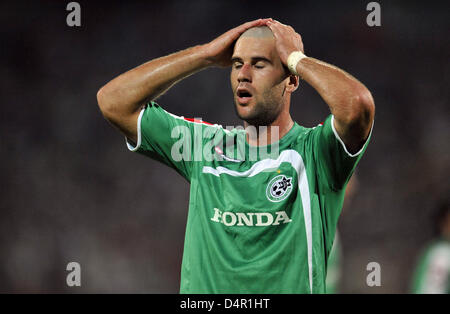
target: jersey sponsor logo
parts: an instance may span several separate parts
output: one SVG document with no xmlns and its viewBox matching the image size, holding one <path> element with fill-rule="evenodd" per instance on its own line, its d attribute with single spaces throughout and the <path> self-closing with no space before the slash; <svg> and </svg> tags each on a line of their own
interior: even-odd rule
<svg viewBox="0 0 450 314">
<path fill-rule="evenodd" d="M 293 221 L 289 217 L 285 211 L 278 211 L 274 214 L 266 212 L 247 213 L 222 211 L 214 207 L 214 214 L 210 221 L 224 224 L 226 226 L 265 226 L 285 224 Z"/>
<path fill-rule="evenodd" d="M 292 177 L 288 177 L 284 175 L 278 175 L 271 180 L 268 184 L 266 190 L 266 195 L 268 199 L 272 202 L 279 202 L 287 198 L 293 189 L 292 184 Z"/>
</svg>

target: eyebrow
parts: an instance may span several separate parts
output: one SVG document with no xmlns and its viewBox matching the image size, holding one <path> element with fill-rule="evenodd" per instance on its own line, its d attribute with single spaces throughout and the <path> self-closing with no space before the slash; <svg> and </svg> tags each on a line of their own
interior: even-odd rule
<svg viewBox="0 0 450 314">
<path fill-rule="evenodd" d="M 272 63 L 268 58 L 261 56 L 253 56 L 255 57 L 251 57 L 252 62 L 255 63 L 259 61 L 264 61 L 270 64 L 272 64 Z M 243 62 L 242 58 L 238 57 L 233 57 L 231 60 L 232 63 L 237 61 L 239 62 Z"/>
</svg>

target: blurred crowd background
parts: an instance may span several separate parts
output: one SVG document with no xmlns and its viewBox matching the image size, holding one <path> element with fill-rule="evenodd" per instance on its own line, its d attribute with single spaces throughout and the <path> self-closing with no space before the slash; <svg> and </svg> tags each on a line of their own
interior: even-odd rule
<svg viewBox="0 0 450 314">
<path fill-rule="evenodd" d="M 231 28 L 254 18 L 271 17 L 291 25 L 302 35 L 306 54 L 338 66 L 360 79 L 372 92 L 376 105 L 376 118 L 372 140 L 357 170 L 358 187 L 339 222 L 339 229 L 342 248 L 342 277 L 338 291 L 345 293 L 408 293 L 418 256 L 435 235 L 433 219 L 437 206 L 448 194 L 450 185 L 449 90 L 450 23 L 448 3 L 437 1 L 381 1 L 381 27 L 369 27 L 366 23 L 368 1 L 219 1 L 203 0 L 181 1 L 81 1 L 81 27 L 68 27 L 66 23 L 68 1 L 1 1 L 0 6 L 0 171 L 2 179 L 0 193 L 0 292 L 178 293 L 188 200 L 189 186 L 176 172 L 157 162 L 127 151 L 124 138 L 103 119 L 96 102 L 96 92 L 100 87 L 120 73 L 154 58 L 209 41 Z M 228 69 L 211 68 L 192 76 L 177 85 L 157 101 L 168 112 L 229 126 L 241 125 L 234 111 Z M 323 121 L 329 113 L 327 106 L 311 87 L 304 83 L 294 96 L 291 108 L 293 118 L 302 125 L 312 127 Z M 80 263 L 82 287 L 71 288 L 66 285 L 66 265 L 73 261 Z M 381 287 L 368 287 L 366 265 L 375 261 L 381 265 Z"/>
</svg>

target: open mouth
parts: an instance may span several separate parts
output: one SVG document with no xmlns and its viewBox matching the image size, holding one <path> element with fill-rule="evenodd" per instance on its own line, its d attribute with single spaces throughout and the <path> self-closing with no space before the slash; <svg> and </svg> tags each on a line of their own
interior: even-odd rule
<svg viewBox="0 0 450 314">
<path fill-rule="evenodd" d="M 238 97 L 243 98 L 247 98 L 252 97 L 251 93 L 247 91 L 243 90 L 242 91 L 238 91 L 237 94 Z"/>
<path fill-rule="evenodd" d="M 239 103 L 244 104 L 248 103 L 250 100 L 252 96 L 252 95 L 248 90 L 244 89 L 238 89 L 236 94 L 238 99 Z"/>
</svg>

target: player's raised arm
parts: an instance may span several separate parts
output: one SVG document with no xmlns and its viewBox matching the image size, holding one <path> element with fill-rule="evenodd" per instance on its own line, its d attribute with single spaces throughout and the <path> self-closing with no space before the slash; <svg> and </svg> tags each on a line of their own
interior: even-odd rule
<svg viewBox="0 0 450 314">
<path fill-rule="evenodd" d="M 276 47 L 282 61 L 293 73 L 298 75 L 316 90 L 328 105 L 334 117 L 334 126 L 341 139 L 343 140 L 350 153 L 355 153 L 361 149 L 370 132 L 374 117 L 375 109 L 374 102 L 370 92 L 364 85 L 352 76 L 339 68 L 316 59 L 304 56 L 304 50 L 301 36 L 290 26 L 282 24 L 276 21 L 268 21 L 267 24 L 271 29 L 276 39 Z M 301 52 L 290 56 L 295 51 Z"/>
<path fill-rule="evenodd" d="M 209 66 L 227 66 L 231 65 L 232 46 L 236 39 L 247 29 L 256 26 L 265 25 L 268 19 L 260 19 L 243 24 L 225 33 L 207 44 L 197 46 L 150 61 L 131 70 L 115 78 L 100 89 L 97 94 L 98 104 L 105 118 L 116 126 L 130 139 L 136 142 L 137 134 L 137 120 L 141 107 L 149 101 L 155 99 L 178 81 L 183 79 L 192 74 Z"/>
</svg>

